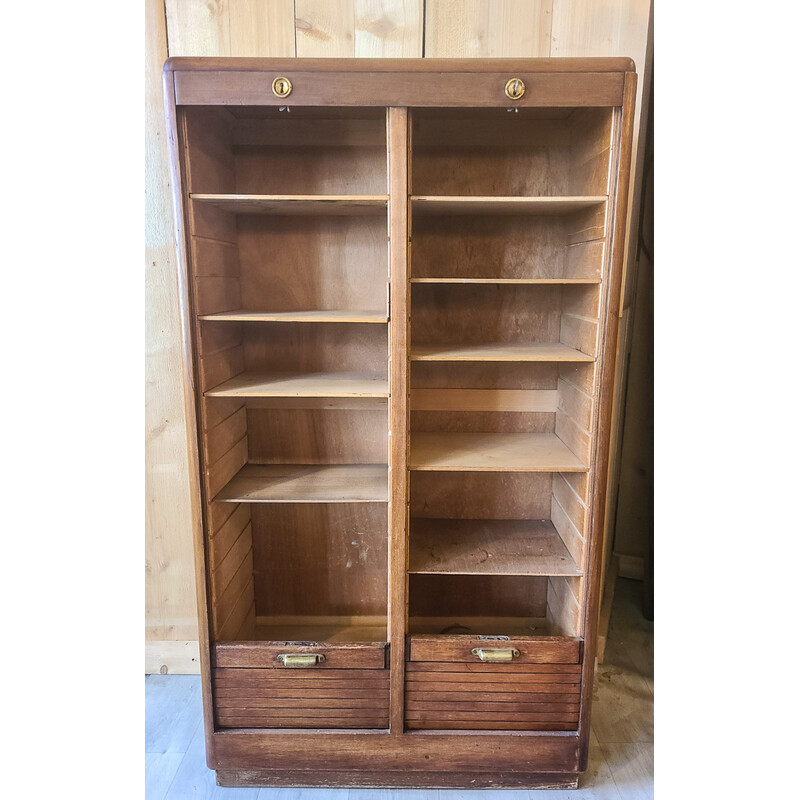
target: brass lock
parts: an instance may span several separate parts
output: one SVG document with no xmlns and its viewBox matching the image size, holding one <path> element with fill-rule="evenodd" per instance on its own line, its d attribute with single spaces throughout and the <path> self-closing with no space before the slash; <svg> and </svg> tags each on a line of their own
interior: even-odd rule
<svg viewBox="0 0 800 800">
<path fill-rule="evenodd" d="M 518 100 L 522 98 L 525 93 L 526 89 L 524 82 L 518 78 L 511 78 L 505 85 L 505 93 L 508 98 L 514 100 Z"/>
<path fill-rule="evenodd" d="M 292 91 L 293 87 L 291 82 L 288 78 L 282 76 L 274 78 L 272 85 L 272 90 L 275 95 L 280 98 L 286 98 Z"/>
</svg>

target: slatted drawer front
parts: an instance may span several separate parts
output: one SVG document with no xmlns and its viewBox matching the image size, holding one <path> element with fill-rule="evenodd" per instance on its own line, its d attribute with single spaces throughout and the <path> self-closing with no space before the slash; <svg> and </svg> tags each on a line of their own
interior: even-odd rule
<svg viewBox="0 0 800 800">
<path fill-rule="evenodd" d="M 389 673 L 386 667 L 386 643 L 274 642 L 234 642 L 215 645 L 215 668 L 213 672 L 215 712 L 217 727 L 294 728 L 356 728 L 379 729 L 388 727 Z M 310 666 L 303 666 L 303 658 L 317 662 Z"/>
<path fill-rule="evenodd" d="M 577 730 L 581 687 L 580 642 L 575 639 L 575 647 L 569 645 L 570 640 L 543 642 L 537 647 L 522 639 L 504 642 L 466 641 L 468 637 L 421 637 L 416 641 L 412 636 L 411 658 L 427 658 L 440 660 L 411 660 L 406 666 L 406 727 L 410 729 L 491 730 L 534 730 L 567 731 Z M 481 663 L 471 650 L 480 646 L 502 645 L 516 649 L 515 663 Z M 575 663 L 556 663 L 550 659 L 569 659 Z"/>
<path fill-rule="evenodd" d="M 298 728 L 388 728 L 389 670 L 369 669 L 235 669 L 222 668 L 214 671 L 216 719 L 218 727 Z"/>
</svg>

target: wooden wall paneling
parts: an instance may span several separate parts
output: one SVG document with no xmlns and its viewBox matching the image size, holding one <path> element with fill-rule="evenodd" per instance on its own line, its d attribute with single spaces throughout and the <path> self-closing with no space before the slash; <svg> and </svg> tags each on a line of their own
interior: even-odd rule
<svg viewBox="0 0 800 800">
<path fill-rule="evenodd" d="M 191 502 L 184 402 L 173 216 L 170 193 L 167 142 L 162 83 L 162 68 L 167 52 L 163 3 L 149 0 L 146 4 L 145 187 L 145 284 L 146 288 L 145 325 L 145 427 L 145 481 L 146 503 L 145 530 L 146 574 L 145 588 L 146 640 L 146 672 L 198 672 L 198 631 L 191 531 Z"/>
<path fill-rule="evenodd" d="M 553 0 L 425 0 L 425 56 L 438 58 L 461 57 L 548 57 L 550 53 L 551 24 Z"/>
<path fill-rule="evenodd" d="M 369 57 L 418 58 L 423 55 L 423 0 L 295 0 L 297 57 Z"/>
<path fill-rule="evenodd" d="M 294 0 L 165 0 L 170 56 L 231 56 L 242 57 L 253 56 L 292 57 L 296 55 L 295 48 Z"/>
</svg>

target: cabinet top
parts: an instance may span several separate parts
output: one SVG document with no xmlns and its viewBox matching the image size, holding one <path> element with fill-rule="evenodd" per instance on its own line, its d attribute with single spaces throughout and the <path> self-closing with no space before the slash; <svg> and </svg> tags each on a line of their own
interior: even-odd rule
<svg viewBox="0 0 800 800">
<path fill-rule="evenodd" d="M 578 58 L 481 58 L 456 59 L 417 58 L 394 59 L 388 58 L 280 58 L 208 57 L 174 57 L 168 59 L 164 66 L 165 71 L 234 71 L 239 72 L 287 70 L 316 71 L 439 73 L 446 72 L 489 73 L 516 70 L 530 73 L 539 72 L 635 72 L 635 65 L 632 59 L 626 57 Z"/>
</svg>

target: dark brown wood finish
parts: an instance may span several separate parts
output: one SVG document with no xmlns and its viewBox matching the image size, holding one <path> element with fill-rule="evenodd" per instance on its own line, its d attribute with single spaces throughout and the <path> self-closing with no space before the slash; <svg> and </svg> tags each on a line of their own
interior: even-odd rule
<svg viewBox="0 0 800 800">
<path fill-rule="evenodd" d="M 170 59 L 164 69 L 176 221 L 190 449 L 207 761 L 223 786 L 569 787 L 587 762 L 611 409 L 636 76 L 629 58 L 514 60 Z M 538 520 L 562 540 L 575 566 L 568 572 L 538 563 L 482 575 L 475 547 L 442 573 L 408 574 L 409 506 L 420 519 L 493 521 Z M 414 433 L 438 436 L 440 462 L 450 466 L 447 435 L 545 433 L 585 465 L 580 472 L 517 472 L 482 455 L 448 473 L 407 468 Z M 294 474 L 310 465 L 387 469 L 389 488 L 364 504 L 358 488 L 344 479 L 319 496 L 305 488 L 221 497 L 241 469 L 270 464 Z M 510 663 L 481 663 L 472 650 L 505 646 L 520 651 Z M 493 139 L 493 109 L 519 108 L 520 128 L 504 119 L 505 141 Z M 411 189 L 415 108 L 420 110 L 420 189 Z M 313 668 L 285 667 L 277 656 L 323 652 L 325 660 Z M 458 543 L 428 522 L 426 545 L 458 552 Z M 526 94 L 514 102 L 502 90 L 511 76 L 526 81 Z M 270 86 L 279 74 L 294 82 L 289 98 L 276 98 Z M 532 346 L 567 343 L 573 364 L 559 351 L 533 351 Z M 416 321 L 417 353 L 411 352 L 410 318 Z M 385 123 L 386 183 L 381 167 Z M 537 556 L 523 547 L 515 562 Z M 388 227 L 388 266 L 381 239 Z"/>
</svg>

